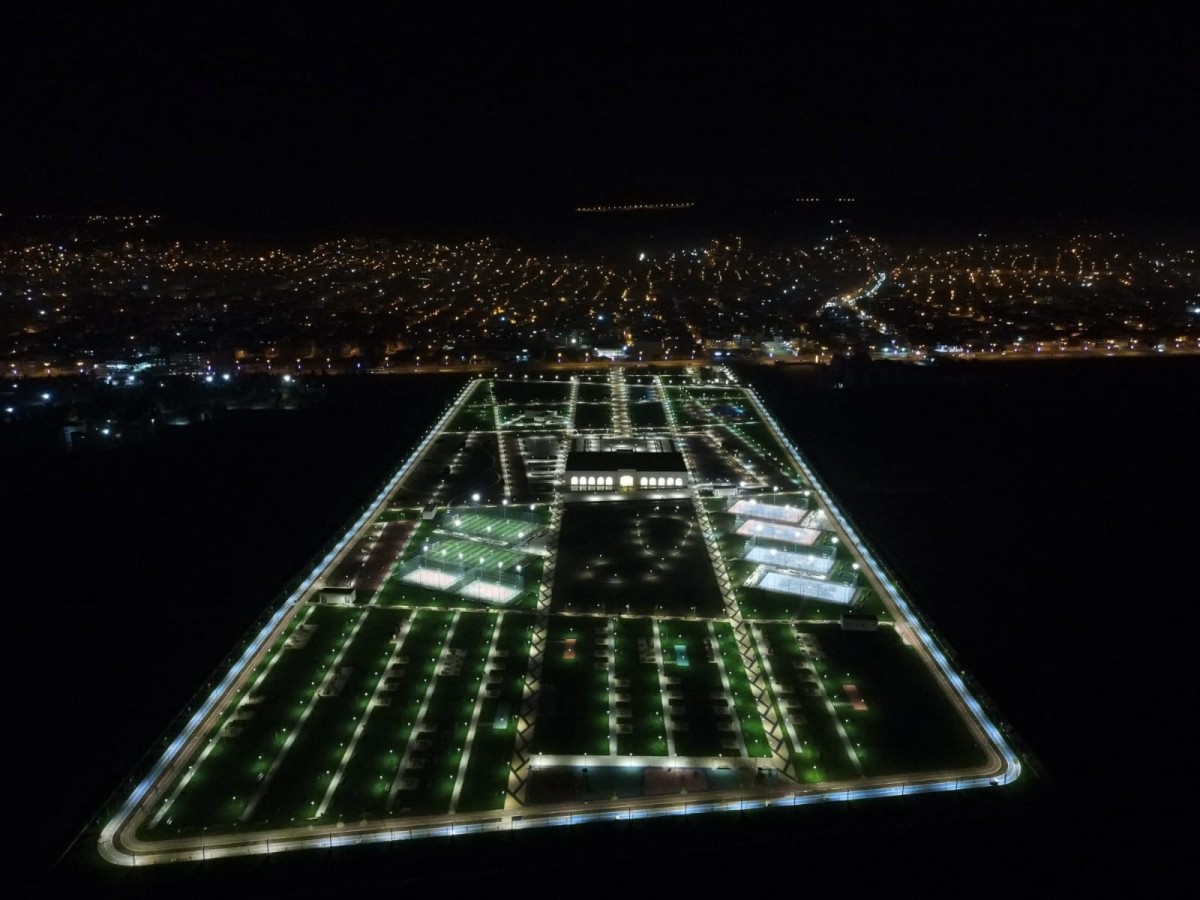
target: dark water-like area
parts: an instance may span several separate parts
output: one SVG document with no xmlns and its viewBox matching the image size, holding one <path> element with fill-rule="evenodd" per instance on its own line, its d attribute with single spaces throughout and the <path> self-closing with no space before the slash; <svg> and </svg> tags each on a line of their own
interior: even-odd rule
<svg viewBox="0 0 1200 900">
<path fill-rule="evenodd" d="M 842 390 L 829 387 L 824 371 L 794 367 L 744 372 L 1008 723 L 1033 758 L 1034 777 L 1005 797 L 923 798 L 888 804 L 604 828 L 542 831 L 487 841 L 470 840 L 133 874 L 97 868 L 80 852 L 53 873 L 48 887 L 124 893 L 209 893 L 237 882 L 261 895 L 311 896 L 400 885 L 428 890 L 445 882 L 487 890 L 533 876 L 544 891 L 564 879 L 594 878 L 620 861 L 625 877 L 668 890 L 729 883 L 744 892 L 777 865 L 814 887 L 857 877 L 864 886 L 901 881 L 977 891 L 1134 884 L 1160 860 L 1162 817 L 1178 811 L 1191 757 L 1186 742 L 1194 569 L 1191 536 L 1200 498 L 1196 478 L 1199 365 L 1193 360 L 1151 359 L 883 369 Z M 89 819 L 284 587 L 413 446 L 460 380 L 422 378 L 342 381 L 331 401 L 303 411 L 234 414 L 156 442 L 101 456 L 54 456 L 12 463 L 6 476 L 6 591 L 10 641 L 10 742 L 28 799 L 9 799 L 25 824 L 20 853 L 37 876 Z M 874 864 L 852 875 L 845 864 L 868 856 Z"/>
</svg>

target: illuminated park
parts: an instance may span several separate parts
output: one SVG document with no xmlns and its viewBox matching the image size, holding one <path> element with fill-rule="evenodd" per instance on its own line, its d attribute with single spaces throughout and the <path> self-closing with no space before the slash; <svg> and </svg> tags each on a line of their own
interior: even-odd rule
<svg viewBox="0 0 1200 900">
<path fill-rule="evenodd" d="M 667 370 L 636 366 L 475 378 L 467 383 L 351 529 L 273 614 L 134 787 L 101 834 L 100 854 L 117 865 L 140 865 L 625 819 L 1000 787 L 1019 777 L 1021 763 L 918 613 L 762 402 L 724 367 L 698 365 Z"/>
</svg>

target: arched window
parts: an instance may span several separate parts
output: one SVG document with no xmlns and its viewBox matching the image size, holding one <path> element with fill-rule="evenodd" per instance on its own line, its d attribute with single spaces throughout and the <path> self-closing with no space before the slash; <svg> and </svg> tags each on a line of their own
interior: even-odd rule
<svg viewBox="0 0 1200 900">
<path fill-rule="evenodd" d="M 596 481 L 595 476 L 588 476 L 588 486 L 594 486 Z"/>
<path fill-rule="evenodd" d="M 570 482 L 572 487 L 577 487 L 579 482 L 578 476 L 571 476 Z"/>
<path fill-rule="evenodd" d="M 605 482 L 605 486 L 611 488 L 613 485 L 613 478 L 610 476 L 606 476 L 604 480 Z"/>
<path fill-rule="evenodd" d="M 647 486 L 649 480 L 645 476 L 641 476 L 639 480 L 639 486 L 643 488 Z"/>
</svg>

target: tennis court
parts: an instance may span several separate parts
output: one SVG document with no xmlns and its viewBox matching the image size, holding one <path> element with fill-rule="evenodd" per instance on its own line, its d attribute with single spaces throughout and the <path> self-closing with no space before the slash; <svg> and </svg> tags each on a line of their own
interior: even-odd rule
<svg viewBox="0 0 1200 900">
<path fill-rule="evenodd" d="M 749 548 L 744 556 L 745 560 L 791 569 L 813 572 L 824 575 L 829 573 L 835 563 L 835 556 L 794 551 L 778 548 L 771 548 L 760 545 L 754 545 Z"/>
<path fill-rule="evenodd" d="M 806 546 L 810 546 L 820 537 L 820 532 L 814 529 L 763 521 L 754 519 L 748 519 L 737 528 L 736 533 L 743 536 L 777 540 L 783 542 Z"/>
<path fill-rule="evenodd" d="M 804 508 L 787 505 L 782 506 L 745 499 L 739 499 L 727 511 L 739 516 L 790 523 L 799 523 L 809 512 Z"/>
<path fill-rule="evenodd" d="M 826 601 L 841 604 L 848 604 L 852 601 L 857 588 L 853 585 L 831 582 L 769 570 L 763 577 L 758 586 L 765 590 Z"/>
<path fill-rule="evenodd" d="M 521 593 L 522 588 L 509 586 L 485 580 L 476 579 L 459 588 L 457 592 L 461 595 L 468 598 L 495 605 L 506 605 Z"/>
<path fill-rule="evenodd" d="M 401 580 L 431 589 L 447 591 L 451 589 L 463 576 L 458 573 L 447 572 L 443 570 L 425 567 L 417 567 L 402 576 Z"/>
</svg>

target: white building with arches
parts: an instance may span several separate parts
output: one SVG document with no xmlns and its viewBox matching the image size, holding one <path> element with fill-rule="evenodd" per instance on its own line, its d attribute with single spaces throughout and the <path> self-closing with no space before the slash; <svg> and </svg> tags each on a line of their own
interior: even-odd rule
<svg viewBox="0 0 1200 900">
<path fill-rule="evenodd" d="M 689 477 L 683 457 L 666 439 L 636 442 L 641 446 L 629 447 L 627 441 L 595 449 L 585 449 L 586 445 L 581 442 L 568 454 L 564 478 L 564 487 L 568 500 L 574 495 L 589 495 L 589 499 L 604 499 L 606 495 L 614 499 L 640 494 L 668 497 L 681 497 L 689 495 Z"/>
</svg>

